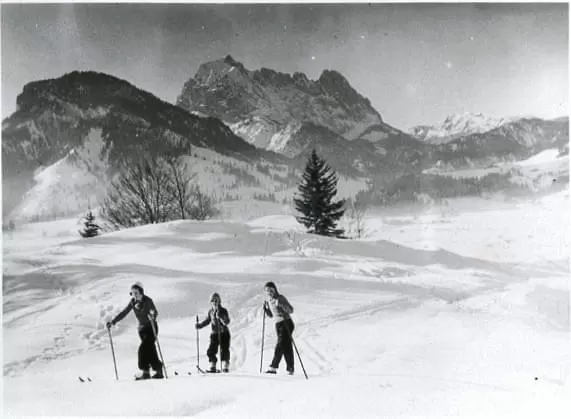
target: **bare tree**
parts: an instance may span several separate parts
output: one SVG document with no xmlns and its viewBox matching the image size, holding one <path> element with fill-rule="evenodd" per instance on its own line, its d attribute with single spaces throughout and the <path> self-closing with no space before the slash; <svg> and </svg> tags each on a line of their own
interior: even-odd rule
<svg viewBox="0 0 571 419">
<path fill-rule="evenodd" d="M 348 214 L 347 214 L 353 228 L 352 229 L 356 235 L 359 239 L 364 237 L 365 233 L 365 218 L 369 208 L 369 206 L 363 197 L 358 195 L 353 199 L 349 202 Z"/>
<path fill-rule="evenodd" d="M 170 169 L 163 159 L 157 159 L 143 158 L 139 164 L 128 166 L 126 170 L 120 174 L 117 180 L 112 182 L 102 206 L 101 215 L 116 227 L 131 227 L 140 225 L 165 222 L 170 219 L 175 207 L 172 198 L 172 185 Z"/>
<path fill-rule="evenodd" d="M 192 203 L 190 213 L 190 218 L 197 220 L 204 220 L 212 218 L 220 213 L 215 207 L 213 198 L 207 195 L 202 191 L 198 185 L 193 185 L 191 190 L 192 196 Z"/>
<path fill-rule="evenodd" d="M 194 198 L 194 190 L 195 188 L 192 182 L 195 177 L 195 174 L 191 174 L 180 158 L 170 156 L 166 158 L 166 160 L 170 168 L 172 177 L 170 186 L 172 198 L 176 204 L 179 218 L 182 219 L 193 218 L 191 215 L 193 211 L 192 205 Z"/>
<path fill-rule="evenodd" d="M 194 180 L 195 175 L 190 173 L 180 159 L 172 156 L 165 156 L 157 159 L 146 158 L 136 165 L 126 165 L 127 169 L 111 184 L 101 210 L 101 215 L 116 228 L 133 227 L 139 225 L 158 223 L 180 219 L 190 219 L 203 220 L 214 217 L 218 212 L 211 197 L 202 192 Z"/>
</svg>

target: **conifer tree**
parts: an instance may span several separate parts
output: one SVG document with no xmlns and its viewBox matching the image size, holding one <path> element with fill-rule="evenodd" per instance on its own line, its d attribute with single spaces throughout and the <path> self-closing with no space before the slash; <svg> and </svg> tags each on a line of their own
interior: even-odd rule
<svg viewBox="0 0 571 419">
<path fill-rule="evenodd" d="M 342 229 L 337 229 L 337 221 L 344 215 L 344 211 L 345 200 L 334 201 L 337 191 L 338 176 L 327 164 L 324 159 L 320 158 L 314 149 L 308 160 L 305 170 L 302 176 L 302 181 L 298 187 L 299 197 L 294 198 L 295 209 L 302 215 L 296 217 L 296 220 L 307 228 L 309 233 L 317 234 L 327 236 L 342 236 L 344 232 Z"/>
<path fill-rule="evenodd" d="M 100 233 L 100 228 L 95 222 L 95 217 L 90 209 L 85 217 L 84 222 L 84 226 L 83 230 L 79 231 L 79 234 L 84 238 L 88 238 L 98 236 Z"/>
</svg>

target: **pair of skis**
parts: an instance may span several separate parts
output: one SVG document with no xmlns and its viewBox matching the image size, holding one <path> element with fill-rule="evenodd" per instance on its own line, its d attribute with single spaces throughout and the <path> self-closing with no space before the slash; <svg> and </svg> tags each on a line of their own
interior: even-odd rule
<svg viewBox="0 0 571 419">
<path fill-rule="evenodd" d="M 168 376 L 166 367 L 162 353 L 158 336 L 157 331 L 155 325 L 154 311 L 151 311 L 148 315 L 152 330 L 158 350 L 164 373 L 164 378 L 168 380 Z M 109 337 L 112 354 L 113 360 L 116 379 L 117 381 L 119 380 L 117 368 L 117 364 L 115 355 L 114 348 L 111 331 L 109 327 L 107 328 Z M 80 375 L 79 379 L 82 383 L 86 381 Z M 86 377 L 87 381 L 91 382 L 91 378 Z"/>
<path fill-rule="evenodd" d="M 202 374 L 217 373 L 221 373 L 223 368 L 215 370 L 217 371 L 203 370 L 200 366 L 200 359 L 199 330 L 196 326 L 196 338 L 197 358 L 197 363 L 196 367 L 198 371 Z M 218 323 L 217 328 L 217 333 L 219 349 L 219 358 L 222 367 L 222 350 L 221 333 L 220 328 Z M 199 318 L 197 314 L 196 319 L 196 324 L 197 326 L 199 322 Z"/>
<path fill-rule="evenodd" d="M 78 376 L 78 380 L 82 383 L 90 383 L 94 381 L 88 376 Z M 150 377 L 149 378 L 137 380 L 134 381 L 157 380 Z M 179 376 L 179 375 L 178 371 L 174 371 L 174 375 L 177 376 Z M 192 374 L 189 370 L 187 373 L 187 375 L 191 375 Z M 185 374 L 181 375 L 181 376 L 185 376 L 183 375 Z"/>
</svg>

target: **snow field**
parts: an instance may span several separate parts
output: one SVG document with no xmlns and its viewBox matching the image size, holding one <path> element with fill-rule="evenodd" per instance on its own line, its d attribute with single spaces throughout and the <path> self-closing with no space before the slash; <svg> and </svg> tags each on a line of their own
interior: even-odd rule
<svg viewBox="0 0 571 419">
<path fill-rule="evenodd" d="M 302 233 L 291 216 L 281 212 L 246 222 L 175 222 L 110 233 L 94 239 L 79 239 L 74 220 L 23 226 L 4 239 L 4 415 L 146 416 L 347 418 L 400 417 L 566 417 L 569 395 L 565 393 L 570 368 L 568 258 L 568 193 L 560 193 L 529 203 L 483 209 L 462 201 L 445 216 L 438 212 L 419 214 L 371 214 L 368 219 L 369 237 L 361 241 L 320 238 Z M 169 376 L 167 381 L 134 382 L 137 346 L 136 323 L 132 313 L 112 330 L 120 380 L 116 383 L 105 323 L 128 303 L 130 284 L 140 280 L 159 309 L 159 337 Z M 272 279 L 294 305 L 295 341 L 310 379 L 306 381 L 296 356 L 296 376 L 285 376 L 283 361 L 277 377 L 259 375 L 262 322 L 263 283 Z M 205 317 L 211 292 L 219 291 L 232 319 L 231 374 L 202 377 L 196 374 L 196 316 Z M 273 323 L 267 318 L 263 369 L 269 364 L 275 342 Z M 207 329 L 200 330 L 200 363 L 206 365 Z M 92 383 L 79 383 L 77 375 L 92 377 Z"/>
</svg>

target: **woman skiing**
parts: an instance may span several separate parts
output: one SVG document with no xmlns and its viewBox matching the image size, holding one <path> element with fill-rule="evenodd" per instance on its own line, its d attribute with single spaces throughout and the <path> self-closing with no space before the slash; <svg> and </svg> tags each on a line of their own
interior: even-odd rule
<svg viewBox="0 0 571 419">
<path fill-rule="evenodd" d="M 137 380 L 153 378 L 163 379 L 163 366 L 157 354 L 155 343 L 155 333 L 158 333 L 158 325 L 156 320 L 158 313 L 152 299 L 145 295 L 143 287 L 139 281 L 132 285 L 130 295 L 132 297 L 127 306 L 112 320 L 105 325 L 109 328 L 122 320 L 132 309 L 138 321 L 138 332 L 141 342 L 138 351 L 138 368 L 142 371 L 140 375 L 136 376 Z M 155 373 L 151 378 L 149 369 L 154 369 Z"/>
<path fill-rule="evenodd" d="M 195 324 L 196 329 L 200 329 L 211 323 L 210 343 L 207 350 L 207 354 L 210 364 L 210 368 L 207 372 L 217 372 L 216 368 L 218 347 L 220 346 L 221 351 L 222 371 L 226 373 L 229 372 L 230 349 L 230 342 L 231 338 L 228 326 L 230 322 L 228 311 L 221 304 L 221 299 L 219 293 L 213 293 L 210 299 L 212 307 L 208 312 L 207 317 L 204 321 Z"/>
<path fill-rule="evenodd" d="M 276 374 L 279 366 L 282 356 L 285 358 L 286 368 L 289 375 L 293 375 L 294 371 L 294 359 L 292 341 L 292 335 L 294 328 L 294 324 L 290 316 L 293 313 L 294 309 L 285 296 L 279 294 L 276 285 L 272 282 L 267 282 L 264 288 L 268 298 L 264 303 L 263 309 L 269 317 L 274 318 L 277 337 L 277 341 L 274 353 L 274 356 L 269 368 L 265 373 Z"/>
</svg>

